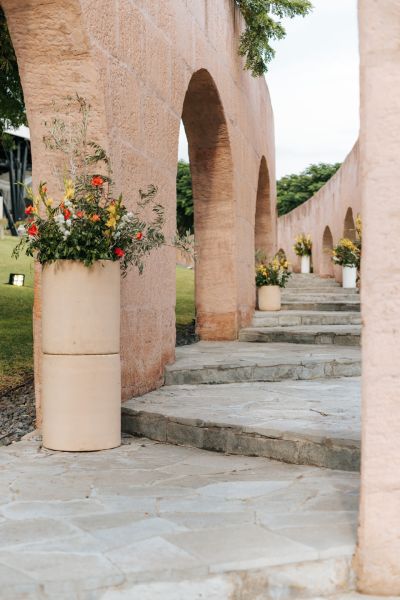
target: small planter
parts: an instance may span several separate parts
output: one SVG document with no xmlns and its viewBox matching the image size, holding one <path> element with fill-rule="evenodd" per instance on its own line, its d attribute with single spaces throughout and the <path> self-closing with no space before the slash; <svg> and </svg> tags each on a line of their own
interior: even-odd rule
<svg viewBox="0 0 400 600">
<path fill-rule="evenodd" d="M 309 274 L 311 270 L 311 256 L 309 255 L 302 255 L 301 258 L 301 273 L 304 274 Z"/>
<path fill-rule="evenodd" d="M 258 288 L 258 302 L 259 310 L 264 311 L 279 311 L 281 308 L 281 287 L 272 285 L 268 285 L 266 286 L 262 286 Z"/>
<path fill-rule="evenodd" d="M 343 266 L 342 273 L 343 277 L 343 281 L 342 284 L 343 288 L 352 289 L 356 288 L 357 278 L 357 267 L 353 266 Z"/>
<path fill-rule="evenodd" d="M 70 451 L 88 451 L 106 449 L 119 446 L 121 442 L 121 424 L 120 337 L 120 262 L 98 261 L 88 268 L 80 261 L 60 260 L 43 266 L 42 283 L 42 340 L 43 344 L 42 375 L 43 445 L 48 449 Z"/>
</svg>

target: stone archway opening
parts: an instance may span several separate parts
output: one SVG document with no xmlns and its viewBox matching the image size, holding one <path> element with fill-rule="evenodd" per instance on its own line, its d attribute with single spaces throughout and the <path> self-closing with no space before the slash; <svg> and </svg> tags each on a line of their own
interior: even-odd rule
<svg viewBox="0 0 400 600">
<path fill-rule="evenodd" d="M 356 239 L 356 231 L 354 218 L 353 213 L 353 211 L 351 207 L 349 207 L 346 213 L 344 222 L 343 237 L 346 238 L 350 239 L 351 241 L 355 241 Z"/>
<path fill-rule="evenodd" d="M 321 270 L 320 275 L 324 277 L 334 277 L 334 267 L 333 263 L 331 259 L 333 247 L 333 237 L 329 226 L 326 226 L 323 234 L 322 243 L 322 259 Z"/>
<path fill-rule="evenodd" d="M 273 251 L 272 232 L 271 206 L 270 199 L 270 181 L 266 158 L 263 156 L 260 163 L 258 181 L 255 217 L 255 251 L 256 255 L 262 255 L 270 259 Z"/>
<path fill-rule="evenodd" d="M 236 271 L 234 254 L 235 246 L 235 222 L 233 192 L 233 167 L 228 129 L 223 107 L 217 88 L 208 70 L 202 69 L 192 75 L 184 100 L 182 118 L 188 141 L 189 158 L 192 180 L 196 261 L 195 280 L 196 330 L 201 339 L 210 340 L 224 340 L 235 339 L 237 335 Z"/>
</svg>

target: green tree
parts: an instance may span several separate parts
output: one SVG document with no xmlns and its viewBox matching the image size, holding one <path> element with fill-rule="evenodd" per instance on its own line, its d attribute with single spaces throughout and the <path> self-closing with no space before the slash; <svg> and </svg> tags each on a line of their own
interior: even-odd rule
<svg viewBox="0 0 400 600">
<path fill-rule="evenodd" d="M 285 37 L 286 32 L 279 19 L 285 18 L 292 18 L 296 16 L 305 16 L 313 9 L 310 0 L 234 0 L 245 20 L 246 27 L 240 38 L 239 54 L 246 57 L 245 68 L 251 71 L 254 77 L 262 76 L 268 69 L 268 63 L 275 57 L 275 52 L 270 44 L 270 40 L 278 40 Z"/>
<path fill-rule="evenodd" d="M 6 19 L 3 11 L 0 6 L 0 137 L 6 127 L 17 127 L 27 123 L 23 93 L 19 73 L 17 61 L 8 28 Z"/>
<path fill-rule="evenodd" d="M 336 172 L 340 167 L 342 163 L 328 164 L 323 162 L 318 164 L 312 164 L 299 174 L 293 174 L 282 177 L 277 183 L 277 207 L 279 216 L 286 214 L 312 197 Z"/>
<path fill-rule="evenodd" d="M 194 232 L 193 215 L 193 206 L 192 183 L 190 168 L 190 164 L 180 159 L 178 163 L 177 178 L 177 228 L 180 235 L 185 235 L 186 231 Z"/>
</svg>

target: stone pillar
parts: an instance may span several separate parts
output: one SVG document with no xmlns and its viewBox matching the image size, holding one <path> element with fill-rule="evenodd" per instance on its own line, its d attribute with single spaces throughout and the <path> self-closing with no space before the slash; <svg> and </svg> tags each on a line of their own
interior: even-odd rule
<svg viewBox="0 0 400 600">
<path fill-rule="evenodd" d="M 360 57 L 361 61 L 361 129 L 360 136 L 363 236 L 362 291 L 363 338 L 362 354 L 363 366 L 362 399 L 362 458 L 359 542 L 356 560 L 359 590 L 369 594 L 400 595 L 400 265 L 400 106 L 400 3 L 396 0 L 359 0 Z"/>
</svg>

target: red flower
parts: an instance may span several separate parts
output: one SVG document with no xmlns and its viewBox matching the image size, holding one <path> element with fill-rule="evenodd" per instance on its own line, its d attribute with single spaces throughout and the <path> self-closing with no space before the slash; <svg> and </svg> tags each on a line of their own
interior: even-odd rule
<svg viewBox="0 0 400 600">
<path fill-rule="evenodd" d="M 122 249 L 118 247 L 117 246 L 114 250 L 114 254 L 118 257 L 120 258 L 124 256 L 125 255 L 125 251 Z"/>
<path fill-rule="evenodd" d="M 25 214 L 29 215 L 33 213 L 35 213 L 35 207 L 34 209 L 33 205 L 29 205 L 25 210 Z"/>
<path fill-rule="evenodd" d="M 104 180 L 101 176 L 93 176 L 91 180 L 91 182 L 92 186 L 97 187 L 103 186 Z"/>
<path fill-rule="evenodd" d="M 78 218 L 82 218 L 84 216 L 84 212 L 82 211 L 78 211 L 77 210 L 76 215 Z"/>
<path fill-rule="evenodd" d="M 97 222 L 100 221 L 100 216 L 97 214 L 93 214 L 91 218 L 91 219 L 93 222 Z"/>
<path fill-rule="evenodd" d="M 28 231 L 28 235 L 32 236 L 36 236 L 38 233 L 38 226 L 37 228 L 36 224 L 33 224 L 29 226 Z"/>
<path fill-rule="evenodd" d="M 135 236 L 137 240 L 141 240 L 143 237 L 143 233 L 141 232 L 137 232 Z"/>
<path fill-rule="evenodd" d="M 66 220 L 70 219 L 71 215 L 71 212 L 67 209 L 65 209 L 63 213 L 64 215 L 65 220 Z"/>
</svg>

